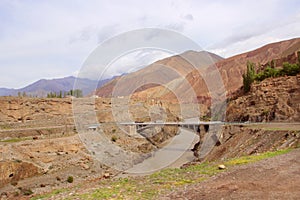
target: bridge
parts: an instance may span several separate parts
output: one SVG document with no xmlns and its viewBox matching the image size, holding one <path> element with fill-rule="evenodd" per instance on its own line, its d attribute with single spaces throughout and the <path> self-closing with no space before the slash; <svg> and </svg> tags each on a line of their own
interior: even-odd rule
<svg viewBox="0 0 300 200">
<path fill-rule="evenodd" d="M 221 125 L 221 126 L 226 125 L 245 125 L 250 124 L 247 122 L 233 122 L 213 121 L 196 121 L 188 120 L 190 121 L 178 122 L 165 122 L 161 121 L 157 122 L 126 122 L 114 123 L 116 124 L 129 127 L 129 134 L 133 135 L 137 134 L 137 132 L 156 126 L 177 126 L 179 127 L 191 129 L 195 131 L 198 131 L 199 127 L 202 126 L 204 127 L 206 131 L 208 130 L 210 126 Z M 93 125 L 89 125 L 87 129 L 90 130 L 95 130 L 102 124 L 91 124 Z M 252 124 L 257 124 L 255 123 L 250 123 Z M 262 123 L 257 123 L 260 124 Z"/>
<path fill-rule="evenodd" d="M 298 122 L 288 122 L 290 123 L 284 122 L 234 122 L 212 121 L 197 121 L 193 119 L 187 119 L 187 121 L 179 122 L 164 122 L 160 121 L 156 122 L 118 122 L 120 123 L 107 122 L 110 123 L 129 127 L 129 134 L 136 135 L 141 131 L 150 128 L 154 126 L 163 126 L 168 125 L 191 129 L 198 132 L 200 128 L 202 131 L 204 127 L 204 133 L 208 131 L 210 126 L 216 126 L 218 125 L 223 126 L 227 125 L 240 126 L 247 126 L 247 125 L 263 127 L 269 128 L 286 129 L 286 128 L 294 130 L 299 130 L 300 128 L 300 123 Z M 101 127 L 101 124 L 91 124 L 86 126 L 87 129 L 93 131 L 97 130 L 100 125 Z"/>
<path fill-rule="evenodd" d="M 191 129 L 197 132 L 200 128 L 200 126 L 203 126 L 207 133 L 207 130 L 208 132 L 210 126 L 223 125 L 244 125 L 249 123 L 245 122 L 247 123 L 233 122 L 211 121 L 185 121 L 183 122 L 124 122 L 118 123 L 119 125 L 128 126 L 129 126 L 129 133 L 130 135 L 134 135 L 138 133 L 138 132 L 154 126 L 176 126 Z"/>
</svg>

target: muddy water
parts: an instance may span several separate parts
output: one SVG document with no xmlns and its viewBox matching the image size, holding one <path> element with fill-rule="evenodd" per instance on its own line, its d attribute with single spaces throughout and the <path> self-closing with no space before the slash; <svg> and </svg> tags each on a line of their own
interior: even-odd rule
<svg viewBox="0 0 300 200">
<path fill-rule="evenodd" d="M 191 149 L 197 141 L 198 137 L 195 133 L 186 129 L 181 128 L 179 134 L 174 137 L 162 148 L 153 153 L 151 157 L 148 158 L 142 162 L 134 166 L 130 169 L 125 172 L 131 175 L 141 175 L 150 174 L 156 171 L 167 167 L 170 168 L 175 168 L 179 167 L 188 162 L 192 161 L 194 158 L 193 153 Z"/>
</svg>

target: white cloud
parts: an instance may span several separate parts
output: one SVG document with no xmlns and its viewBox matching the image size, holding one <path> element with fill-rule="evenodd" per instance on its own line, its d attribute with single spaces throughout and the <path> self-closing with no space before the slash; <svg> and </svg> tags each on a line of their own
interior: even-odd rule
<svg viewBox="0 0 300 200">
<path fill-rule="evenodd" d="M 190 0 L 186 1 L 175 0 L 163 1 L 141 1 L 135 0 L 123 1 L 119 0 L 107 1 L 90 0 L 82 2 L 65 0 L 59 1 L 40 1 L 2 0 L 0 4 L 0 87 L 19 87 L 42 77 L 49 77 L 68 76 L 79 70 L 84 61 L 97 45 L 107 39 L 120 33 L 140 28 L 155 27 L 171 29 L 186 35 L 207 49 L 217 52 L 226 57 L 258 47 L 270 42 L 300 36 L 299 23 L 300 3 L 296 0 L 266 0 L 257 2 L 253 1 L 203 1 Z M 136 67 L 142 61 L 131 61 L 140 57 L 130 56 L 122 63 L 129 63 L 126 66 Z M 110 73 L 118 73 L 124 70 L 114 69 Z M 160 57 L 152 54 L 152 60 Z M 121 69 L 129 69 L 123 65 Z"/>
<path fill-rule="evenodd" d="M 194 15 L 188 14 L 181 17 L 186 20 L 193 21 L 194 17 L 192 16 Z"/>
<path fill-rule="evenodd" d="M 242 31 L 242 33 L 231 36 L 220 43 L 219 44 L 215 44 L 207 49 L 222 56 L 227 57 L 249 51 L 270 43 L 277 42 L 286 39 L 290 39 L 300 37 L 300 15 L 291 17 L 291 19 L 285 19 L 277 22 L 277 24 L 267 25 L 261 27 L 256 29 L 252 35 L 250 31 L 248 36 L 246 31 Z"/>
<path fill-rule="evenodd" d="M 105 66 L 95 65 L 96 64 L 88 65 L 77 72 L 78 76 L 83 78 L 87 78 L 97 80 L 102 79 L 106 79 L 126 73 L 134 72 L 158 60 L 162 59 L 166 57 L 171 56 L 171 54 L 164 51 L 159 50 L 147 49 L 139 49 L 132 52 L 127 53 L 119 57 L 112 61 L 109 65 Z"/>
</svg>

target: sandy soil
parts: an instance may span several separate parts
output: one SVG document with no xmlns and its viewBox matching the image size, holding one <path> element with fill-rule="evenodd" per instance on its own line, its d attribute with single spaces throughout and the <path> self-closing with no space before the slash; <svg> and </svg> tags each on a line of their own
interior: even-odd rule
<svg viewBox="0 0 300 200">
<path fill-rule="evenodd" d="M 237 167 L 229 171 L 222 173 L 199 184 L 187 186 L 185 189 L 176 191 L 164 197 L 160 198 L 164 200 L 175 199 L 224 199 L 222 200 L 231 199 L 296 199 L 300 199 L 300 149 L 297 149 L 287 154 L 268 159 L 255 163 Z"/>
</svg>

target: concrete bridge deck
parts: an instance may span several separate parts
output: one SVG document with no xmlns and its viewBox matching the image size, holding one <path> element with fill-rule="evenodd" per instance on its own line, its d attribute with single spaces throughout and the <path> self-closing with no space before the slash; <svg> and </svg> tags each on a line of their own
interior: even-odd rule
<svg viewBox="0 0 300 200">
<path fill-rule="evenodd" d="M 198 121 L 194 122 L 192 121 L 189 121 L 185 122 L 124 122 L 118 123 L 116 124 L 125 125 L 160 125 L 195 125 L 245 125 L 250 123 L 244 122 L 231 122 L 213 121 Z M 252 122 L 251 124 L 253 124 Z"/>
<path fill-rule="evenodd" d="M 197 125 L 198 126 L 208 126 L 208 127 L 212 125 L 246 125 L 250 123 L 241 122 L 243 123 L 237 122 L 232 122 L 212 121 L 193 121 L 189 120 L 191 121 L 177 122 L 118 122 L 120 123 L 116 122 L 115 124 L 125 126 L 129 126 L 131 130 L 129 131 L 132 132 L 136 132 L 136 130 L 145 129 L 146 127 L 159 126 L 163 126 L 167 125 L 190 128 L 191 129 L 195 129 Z M 93 124 L 88 126 L 88 129 L 92 130 L 96 130 L 101 124 Z"/>
<path fill-rule="evenodd" d="M 155 122 L 126 122 L 116 123 L 123 126 L 128 126 L 129 128 L 129 134 L 131 135 L 135 135 L 139 132 L 151 127 L 156 126 L 167 126 L 165 125 L 172 126 L 176 126 L 190 129 L 196 132 L 200 132 L 200 127 L 203 127 L 206 132 L 209 130 L 209 127 L 214 126 L 233 125 L 244 125 L 249 123 L 240 123 L 236 122 L 232 123 L 232 122 L 212 121 L 199 121 L 191 119 L 190 120 L 181 122 Z"/>
</svg>

